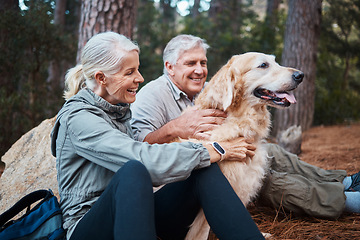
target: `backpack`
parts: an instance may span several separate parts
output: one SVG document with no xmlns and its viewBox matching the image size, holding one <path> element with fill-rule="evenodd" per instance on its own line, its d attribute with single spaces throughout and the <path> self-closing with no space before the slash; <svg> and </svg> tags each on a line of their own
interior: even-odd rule
<svg viewBox="0 0 360 240">
<path fill-rule="evenodd" d="M 31 193 L 22 198 L 14 205 L 0 216 L 0 240 L 10 240 L 14 239 L 29 240 L 45 239 L 54 240 L 65 240 L 65 231 L 62 226 L 62 213 L 57 198 L 50 189 L 48 190 L 38 190 Z M 10 220 L 14 217 L 27 207 L 27 210 L 25 214 L 16 220 Z M 41 200 L 36 206 L 30 209 L 31 205 L 40 200 Z"/>
</svg>

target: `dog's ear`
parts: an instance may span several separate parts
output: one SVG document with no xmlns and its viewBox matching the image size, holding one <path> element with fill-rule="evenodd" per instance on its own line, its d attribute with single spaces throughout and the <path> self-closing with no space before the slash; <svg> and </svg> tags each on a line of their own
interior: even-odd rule
<svg viewBox="0 0 360 240">
<path fill-rule="evenodd" d="M 224 76 L 222 76 L 223 81 L 219 84 L 219 87 L 224 89 L 220 89 L 222 93 L 223 92 L 222 96 L 222 100 L 223 110 L 226 111 L 226 110 L 231 104 L 233 100 L 234 95 L 235 75 L 232 67 L 230 66 L 224 74 Z"/>
<path fill-rule="evenodd" d="M 222 105 L 223 110 L 226 111 L 227 109 L 232 103 L 234 96 L 234 92 L 236 73 L 235 74 L 236 69 L 234 68 L 233 67 L 234 57 L 232 57 L 224 67 L 219 70 L 215 79 L 217 80 L 216 86 L 220 95 L 218 99 L 219 103 L 219 105 Z"/>
<path fill-rule="evenodd" d="M 212 78 L 206 86 L 204 90 L 198 97 L 196 102 L 204 107 L 217 108 L 226 111 L 231 104 L 233 100 L 234 94 L 235 76 L 233 70 L 231 66 L 233 61 L 234 60 L 230 59 L 227 64 L 222 67 Z"/>
</svg>

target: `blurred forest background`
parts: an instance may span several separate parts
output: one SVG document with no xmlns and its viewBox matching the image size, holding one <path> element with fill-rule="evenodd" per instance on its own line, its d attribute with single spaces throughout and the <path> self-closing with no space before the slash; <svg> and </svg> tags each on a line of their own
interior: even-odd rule
<svg viewBox="0 0 360 240">
<path fill-rule="evenodd" d="M 314 91 L 305 94 L 305 98 L 314 99 L 313 110 L 309 112 L 310 126 L 337 124 L 360 120 L 360 0 L 310 0 L 304 1 L 286 0 L 128 0 L 118 0 L 119 9 L 128 7 L 132 11 L 122 11 L 123 28 L 118 27 L 118 32 L 126 35 L 138 43 L 141 49 L 140 58 L 140 70 L 146 82 L 153 80 L 163 73 L 162 51 L 168 41 L 176 35 L 182 33 L 193 34 L 206 39 L 211 48 L 208 53 L 209 79 L 232 55 L 250 51 L 257 51 L 275 55 L 278 62 L 288 66 L 289 61 L 284 60 L 289 56 L 305 54 L 308 43 L 300 38 L 291 41 L 302 43 L 306 47 L 293 50 L 293 45 L 287 46 L 286 36 L 299 36 L 296 28 L 290 28 L 302 22 L 295 19 L 289 20 L 290 14 L 295 15 L 299 2 L 307 2 L 309 6 L 303 7 L 303 11 L 316 21 L 315 15 L 310 10 L 315 3 L 320 3 L 321 20 L 314 31 L 316 38 L 315 61 L 310 63 L 314 65 Z M 76 0 L 20 0 L 1 0 L 0 5 L 0 137 L 0 157 L 4 154 L 18 138 L 45 119 L 54 117 L 65 101 L 62 97 L 65 71 L 76 64 L 82 44 L 96 32 L 101 32 L 104 24 L 91 22 L 94 11 L 93 5 L 96 1 L 95 15 L 102 15 L 110 21 L 116 18 L 107 12 L 106 7 L 109 0 L 86 1 Z M 92 23 L 92 32 L 83 32 L 90 25 Z M 89 11 L 85 12 L 87 6 Z"/>
</svg>

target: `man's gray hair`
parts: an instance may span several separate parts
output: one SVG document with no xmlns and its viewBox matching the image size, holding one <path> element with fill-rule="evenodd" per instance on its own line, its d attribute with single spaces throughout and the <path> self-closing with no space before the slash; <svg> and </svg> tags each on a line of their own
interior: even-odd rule
<svg viewBox="0 0 360 240">
<path fill-rule="evenodd" d="M 192 35 L 182 34 L 171 39 L 166 46 L 163 53 L 164 73 L 166 76 L 168 73 L 164 63 L 168 62 L 172 65 L 175 65 L 182 53 L 188 50 L 192 49 L 196 47 L 200 47 L 204 49 L 206 55 L 207 50 L 210 46 L 208 45 L 204 39 Z"/>
</svg>

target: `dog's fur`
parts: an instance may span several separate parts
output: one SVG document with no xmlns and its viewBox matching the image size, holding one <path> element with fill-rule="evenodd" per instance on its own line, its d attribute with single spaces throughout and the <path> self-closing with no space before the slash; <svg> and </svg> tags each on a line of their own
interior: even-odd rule
<svg viewBox="0 0 360 240">
<path fill-rule="evenodd" d="M 228 116 L 222 125 L 211 132 L 211 141 L 223 141 L 242 136 L 246 139 L 253 139 L 257 148 L 254 157 L 245 162 L 229 161 L 224 161 L 219 163 L 220 168 L 245 206 L 255 197 L 262 185 L 262 181 L 267 169 L 267 154 L 263 142 L 268 135 L 270 126 L 270 114 L 266 106 L 281 107 L 286 107 L 295 102 L 294 95 L 287 93 L 296 88 L 303 78 L 303 73 L 298 70 L 291 68 L 283 67 L 276 63 L 274 56 L 257 53 L 252 52 L 234 56 L 217 73 L 209 82 L 204 89 L 199 95 L 195 101 L 195 105 L 202 109 L 216 108 L 226 111 Z M 201 210 L 191 226 L 186 239 L 191 240 L 207 239 L 210 228 Z"/>
</svg>

